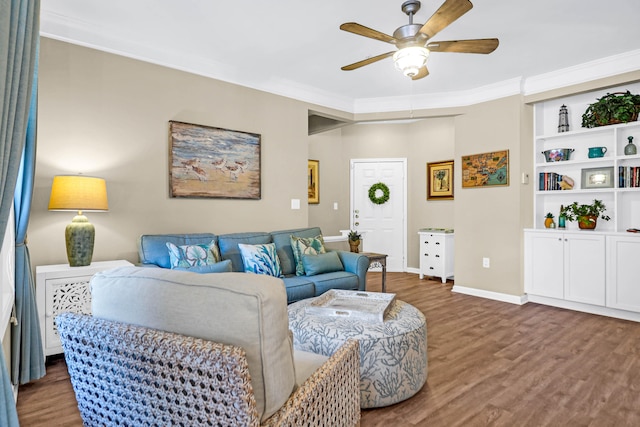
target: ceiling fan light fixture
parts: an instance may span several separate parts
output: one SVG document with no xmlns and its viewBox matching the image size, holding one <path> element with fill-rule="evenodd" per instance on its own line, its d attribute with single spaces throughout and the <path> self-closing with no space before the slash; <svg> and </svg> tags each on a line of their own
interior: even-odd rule
<svg viewBox="0 0 640 427">
<path fill-rule="evenodd" d="M 404 75 L 408 77 L 413 77 L 417 75 L 422 67 L 426 66 L 426 62 L 429 55 L 429 51 L 426 47 L 418 46 L 410 46 L 398 50 L 393 56 L 394 63 L 397 69 L 403 72 Z"/>
</svg>

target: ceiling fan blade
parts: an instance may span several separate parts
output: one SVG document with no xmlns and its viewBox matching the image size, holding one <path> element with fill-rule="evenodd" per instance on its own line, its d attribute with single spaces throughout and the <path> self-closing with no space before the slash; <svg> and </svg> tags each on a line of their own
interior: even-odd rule
<svg viewBox="0 0 640 427">
<path fill-rule="evenodd" d="M 419 31 L 431 38 L 436 34 L 470 10 L 473 6 L 469 0 L 446 0 L 441 6 L 427 21 Z"/>
<path fill-rule="evenodd" d="M 423 66 L 416 75 L 412 77 L 411 76 L 412 80 L 418 80 L 425 77 L 429 74 L 429 72 L 425 64 L 424 68 Z"/>
<path fill-rule="evenodd" d="M 490 38 L 486 39 L 459 40 L 449 41 L 434 42 L 426 44 L 428 49 L 433 52 L 447 52 L 468 53 L 487 54 L 492 52 L 499 46 L 499 40 L 496 38 Z"/>
<path fill-rule="evenodd" d="M 396 41 L 393 37 L 378 31 L 356 23 L 354 22 L 349 22 L 341 25 L 340 28 L 341 30 L 353 33 L 359 35 L 388 43 L 395 44 Z"/>
<path fill-rule="evenodd" d="M 396 52 L 392 51 L 363 60 L 346 66 L 341 67 L 342 70 L 347 71 L 353 70 L 361 67 L 381 60 L 391 56 Z"/>
</svg>

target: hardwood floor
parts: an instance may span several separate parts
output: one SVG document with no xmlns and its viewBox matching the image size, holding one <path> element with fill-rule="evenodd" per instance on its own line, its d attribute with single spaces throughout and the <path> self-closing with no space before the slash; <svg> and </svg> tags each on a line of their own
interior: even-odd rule
<svg viewBox="0 0 640 427">
<path fill-rule="evenodd" d="M 452 283 L 443 284 L 433 280 L 419 280 L 417 275 L 401 273 L 388 273 L 386 290 L 397 293 L 397 298 L 413 304 L 426 314 L 428 329 L 428 379 L 422 390 L 411 399 L 389 407 L 362 411 L 361 427 L 389 426 L 640 426 L 640 324 L 529 303 L 521 306 L 452 293 Z M 47 366 L 47 375 L 42 379 L 19 388 L 18 404 L 21 426 L 82 426 L 63 360 L 59 359 Z M 369 279 L 369 290 L 380 290 L 380 273 L 372 273 Z"/>
</svg>

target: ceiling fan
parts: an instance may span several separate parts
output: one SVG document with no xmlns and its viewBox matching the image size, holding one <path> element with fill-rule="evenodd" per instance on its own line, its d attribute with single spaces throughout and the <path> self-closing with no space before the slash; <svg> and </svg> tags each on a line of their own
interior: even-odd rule
<svg viewBox="0 0 640 427">
<path fill-rule="evenodd" d="M 417 80 L 427 76 L 429 72 L 426 66 L 426 62 L 430 52 L 448 52 L 490 54 L 498 47 L 499 40 L 495 38 L 430 42 L 431 38 L 471 9 L 474 5 L 468 0 L 446 0 L 434 14 L 422 25 L 413 23 L 413 16 L 421 8 L 421 2 L 417 0 L 407 0 L 401 6 L 402 11 L 409 16 L 409 24 L 397 28 L 391 36 L 354 22 L 345 23 L 340 26 L 341 30 L 396 45 L 397 51 L 392 51 L 344 66 L 340 69 L 347 71 L 353 70 L 373 63 L 392 56 L 396 67 L 413 80 Z"/>
</svg>

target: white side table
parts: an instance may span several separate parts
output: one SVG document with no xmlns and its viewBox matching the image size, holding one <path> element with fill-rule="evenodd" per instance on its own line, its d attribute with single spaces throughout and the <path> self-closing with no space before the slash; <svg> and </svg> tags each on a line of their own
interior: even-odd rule
<svg viewBox="0 0 640 427">
<path fill-rule="evenodd" d="M 425 276 L 436 276 L 441 278 L 442 283 L 446 283 L 447 277 L 453 277 L 454 273 L 454 233 L 447 230 L 426 229 L 419 232 L 420 240 L 420 272 L 419 276 L 421 280 Z"/>
<path fill-rule="evenodd" d="M 62 353 L 62 349 L 54 319 L 59 313 L 68 312 L 91 314 L 91 298 L 89 284 L 90 280 L 95 273 L 108 269 L 134 265 L 125 260 L 112 261 L 94 262 L 88 266 L 80 267 L 71 267 L 67 264 L 36 266 L 36 296 L 39 320 L 42 337 L 43 348 L 45 356 Z"/>
</svg>

